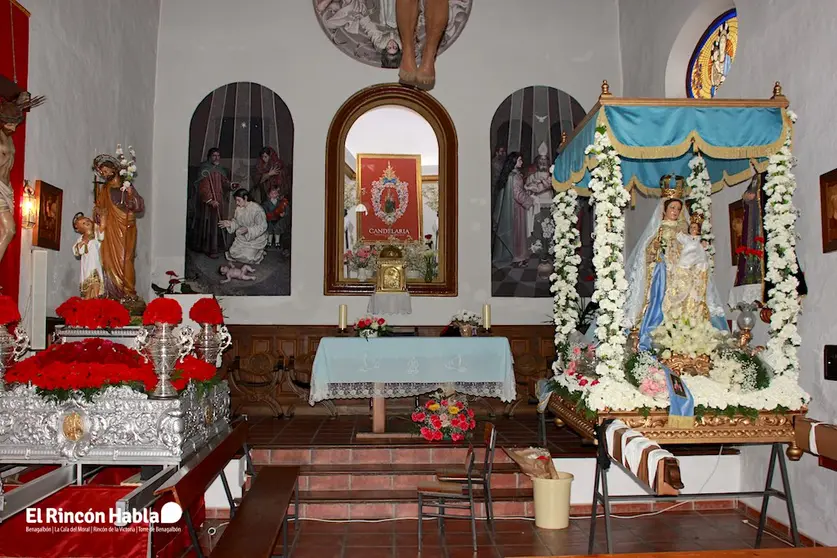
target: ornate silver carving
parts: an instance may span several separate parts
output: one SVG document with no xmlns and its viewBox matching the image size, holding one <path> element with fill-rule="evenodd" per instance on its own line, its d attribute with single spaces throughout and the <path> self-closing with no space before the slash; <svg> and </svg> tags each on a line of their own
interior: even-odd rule
<svg viewBox="0 0 837 558">
<path fill-rule="evenodd" d="M 37 394 L 34 387 L 19 385 L 10 391 L 0 393 L 0 463 L 42 462 L 107 463 L 157 465 L 171 465 L 180 463 L 228 425 L 230 406 L 230 391 L 224 380 L 202 396 L 192 383 L 175 399 L 153 399 L 126 386 L 111 387 L 94 396 L 92 401 L 86 401 L 80 393 L 68 400 L 60 403 L 48 400 Z"/>
<path fill-rule="evenodd" d="M 29 337 L 22 328 L 18 325 L 14 336 L 10 333 L 5 325 L 0 325 L 0 391 L 5 391 L 5 383 L 4 378 L 6 369 L 14 362 L 20 359 L 25 353 L 29 346 Z"/>
<path fill-rule="evenodd" d="M 151 395 L 153 399 L 173 399 L 179 397 L 170 380 L 176 362 L 191 352 L 193 347 L 192 333 L 190 328 L 184 327 L 176 328 L 169 324 L 157 323 L 149 336 L 147 331 L 140 331 L 137 335 L 134 348 L 142 353 L 153 362 L 158 379 L 158 383 Z M 177 330 L 177 337 L 174 335 Z"/>
<path fill-rule="evenodd" d="M 216 367 L 220 365 L 219 359 L 222 354 L 232 343 L 232 339 L 230 334 L 225 325 L 199 324 L 200 326 L 193 339 L 195 351 L 197 357 Z"/>
<path fill-rule="evenodd" d="M 58 343 L 63 343 L 81 341 L 91 338 L 100 338 L 132 347 L 139 333 L 147 330 L 141 326 L 129 326 L 107 330 L 105 329 L 90 329 L 78 327 L 64 326 L 57 326 L 53 338 L 53 342 Z"/>
</svg>

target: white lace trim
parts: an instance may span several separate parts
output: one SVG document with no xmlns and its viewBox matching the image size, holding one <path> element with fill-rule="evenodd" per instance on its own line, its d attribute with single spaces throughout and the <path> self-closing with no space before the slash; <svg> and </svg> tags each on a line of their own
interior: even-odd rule
<svg viewBox="0 0 837 558">
<path fill-rule="evenodd" d="M 398 382 L 392 383 L 348 382 L 346 383 L 329 383 L 322 386 L 312 385 L 309 400 L 309 404 L 313 405 L 319 401 L 327 399 L 349 399 L 381 397 L 388 398 L 410 397 L 431 392 L 441 388 L 448 387 L 459 393 L 480 397 L 491 397 L 498 398 L 505 402 L 513 401 L 515 397 L 514 385 L 508 386 L 506 382 L 460 382 L 446 383 L 442 382 L 428 383 L 421 382 L 405 383 Z"/>
</svg>

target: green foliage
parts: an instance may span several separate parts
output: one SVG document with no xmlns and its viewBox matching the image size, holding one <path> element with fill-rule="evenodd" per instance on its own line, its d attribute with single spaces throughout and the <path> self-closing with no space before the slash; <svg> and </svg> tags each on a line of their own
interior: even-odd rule
<svg viewBox="0 0 837 558">
<path fill-rule="evenodd" d="M 585 419 L 591 421 L 596 419 L 597 413 L 586 405 L 581 392 L 572 392 L 563 386 L 552 380 L 549 381 L 548 387 L 551 391 L 562 398 L 565 402 L 573 404 L 576 411 L 580 413 Z"/>
<path fill-rule="evenodd" d="M 627 381 L 635 387 L 639 387 L 640 383 L 634 372 L 639 362 L 641 352 L 631 353 L 625 364 L 625 376 Z"/>
<path fill-rule="evenodd" d="M 652 409 L 646 406 L 644 406 L 637 409 L 637 410 L 640 415 L 645 418 L 646 418 L 651 415 L 650 414 Z"/>
</svg>

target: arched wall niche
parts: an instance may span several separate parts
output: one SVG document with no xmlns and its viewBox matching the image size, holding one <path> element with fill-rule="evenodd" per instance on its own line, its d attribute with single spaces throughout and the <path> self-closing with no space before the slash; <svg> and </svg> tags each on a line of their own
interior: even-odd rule
<svg viewBox="0 0 837 558">
<path fill-rule="evenodd" d="M 692 13 L 685 22 L 672 46 L 666 66 L 665 81 L 665 92 L 667 98 L 686 98 L 685 78 L 689 62 L 697 44 L 708 27 L 723 13 L 736 8 L 733 0 L 704 0 L 696 4 Z"/>
<path fill-rule="evenodd" d="M 346 202 L 344 192 L 348 179 L 355 180 L 354 170 L 348 168 L 346 138 L 354 123 L 363 115 L 372 109 L 388 106 L 404 107 L 415 112 L 427 121 L 435 133 L 438 145 L 438 161 L 437 192 L 438 234 L 434 235 L 438 266 L 438 275 L 431 281 L 408 281 L 407 288 L 412 296 L 457 296 L 458 292 L 458 231 L 457 226 L 458 204 L 458 142 L 454 124 L 446 109 L 432 96 L 424 92 L 394 84 L 380 84 L 361 90 L 344 102 L 335 115 L 329 129 L 326 146 L 324 295 L 368 295 L 375 291 L 374 279 L 368 280 L 347 277 L 344 271 Z M 387 155 L 378 155 L 386 159 Z"/>
</svg>

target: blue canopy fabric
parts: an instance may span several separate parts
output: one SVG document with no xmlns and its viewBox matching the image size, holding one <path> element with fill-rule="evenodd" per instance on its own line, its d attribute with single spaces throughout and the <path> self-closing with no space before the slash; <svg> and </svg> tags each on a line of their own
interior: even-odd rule
<svg viewBox="0 0 837 558">
<path fill-rule="evenodd" d="M 610 140 L 620 157 L 624 184 L 629 189 L 637 188 L 647 195 L 659 195 L 659 178 L 667 173 L 689 177 L 689 162 L 698 150 L 704 157 L 714 192 L 747 179 L 756 171 L 761 172 L 766 169 L 768 157 L 780 151 L 788 133 L 792 133 L 792 124 L 784 101 L 753 101 L 749 107 L 747 101 L 729 101 L 661 100 L 657 103 L 651 100 L 615 100 L 611 105 L 604 97 L 560 151 L 553 168 L 553 185 L 558 192 L 573 187 L 582 195 L 589 195 L 588 185 L 591 170 L 598 166 L 595 157 L 585 154 L 586 147 L 593 144 L 597 127 L 605 126 Z"/>
</svg>

